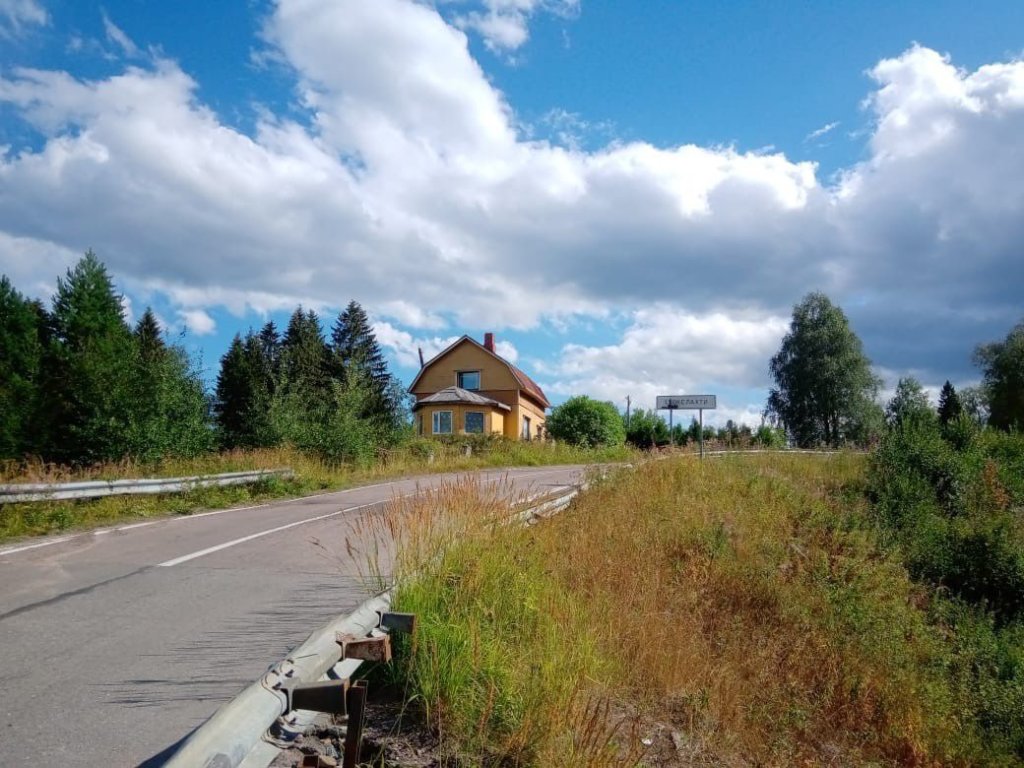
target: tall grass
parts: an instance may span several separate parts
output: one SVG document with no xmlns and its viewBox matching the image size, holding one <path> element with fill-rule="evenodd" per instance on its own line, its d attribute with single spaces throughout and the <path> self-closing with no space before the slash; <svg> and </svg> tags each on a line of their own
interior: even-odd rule
<svg viewBox="0 0 1024 768">
<path fill-rule="evenodd" d="M 199 509 L 209 509 L 344 488 L 400 476 L 510 466 L 534 466 L 628 460 L 636 454 L 625 448 L 587 450 L 564 444 L 499 440 L 458 440 L 446 442 L 419 439 L 379 453 L 374 460 L 357 463 L 334 462 L 288 447 L 273 449 L 227 451 L 188 459 L 172 458 L 146 464 L 130 460 L 77 468 L 32 461 L 0 463 L 0 482 L 59 482 L 204 475 L 236 471 L 290 467 L 296 472 L 293 480 L 274 479 L 248 486 L 197 489 L 186 494 L 159 496 L 121 496 L 94 500 L 0 505 L 0 541 L 75 528 L 109 524 L 122 520 L 171 514 L 186 514 Z"/>
<path fill-rule="evenodd" d="M 396 540 L 396 609 L 417 612 L 421 627 L 414 641 L 401 647 L 397 678 L 450 755 L 459 754 L 463 765 L 658 765 L 967 764 L 986 760 L 1012 762 L 1012 757 L 988 754 L 947 670 L 952 643 L 928 621 L 929 593 L 911 582 L 903 566 L 883 550 L 863 505 L 863 456 L 748 456 L 701 462 L 684 458 L 646 464 L 599 481 L 562 515 L 531 528 L 503 525 L 502 507 L 494 497 L 468 486 L 395 505 L 386 523 Z"/>
</svg>

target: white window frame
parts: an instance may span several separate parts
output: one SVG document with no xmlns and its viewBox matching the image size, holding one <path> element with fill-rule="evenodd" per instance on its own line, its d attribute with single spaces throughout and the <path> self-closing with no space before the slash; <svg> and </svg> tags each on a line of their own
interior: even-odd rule
<svg viewBox="0 0 1024 768">
<path fill-rule="evenodd" d="M 481 411 L 466 411 L 464 415 L 464 430 L 466 434 L 483 434 L 486 430 L 486 414 Z M 481 419 L 480 426 L 480 430 L 477 432 L 470 432 L 468 425 L 468 417 L 471 415 L 479 415 Z"/>
<path fill-rule="evenodd" d="M 482 388 L 482 374 L 480 370 L 465 370 L 456 372 L 456 386 L 471 391 L 480 391 Z M 474 388 L 464 387 L 462 383 L 462 376 L 465 374 L 476 374 L 477 378 L 477 386 Z"/>
<path fill-rule="evenodd" d="M 530 417 L 524 415 L 522 417 L 521 434 L 522 438 L 528 441 L 531 440 L 530 428 L 532 421 Z"/>
<path fill-rule="evenodd" d="M 449 410 L 443 411 L 434 411 L 432 414 L 432 434 L 452 434 L 454 426 L 453 421 L 453 412 Z M 449 431 L 440 431 L 441 420 L 440 416 L 447 414 L 449 422 Z"/>
</svg>

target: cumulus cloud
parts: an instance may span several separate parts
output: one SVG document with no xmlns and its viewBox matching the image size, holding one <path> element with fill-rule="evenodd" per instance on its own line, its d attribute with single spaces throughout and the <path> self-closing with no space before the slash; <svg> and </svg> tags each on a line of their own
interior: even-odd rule
<svg viewBox="0 0 1024 768">
<path fill-rule="evenodd" d="M 695 392 L 726 386 L 732 388 L 756 388 L 763 385 L 767 369 L 767 361 L 778 347 L 788 327 L 788 318 L 768 315 L 740 317 L 719 313 L 698 315 L 666 306 L 636 310 L 619 343 L 601 346 L 564 345 L 557 363 L 539 366 L 551 392 L 565 395 L 583 392 L 618 403 L 629 394 L 638 407 L 653 407 L 658 395 Z"/>
<path fill-rule="evenodd" d="M 48 23 L 49 17 L 44 7 L 36 0 L 0 0 L 0 39 L 16 37 L 24 33 L 29 26 L 41 26 Z"/>
<path fill-rule="evenodd" d="M 198 336 L 202 336 L 212 334 L 216 329 L 216 322 L 211 316 L 201 309 L 192 309 L 188 310 L 180 310 L 178 314 L 181 324 L 187 332 Z"/>
<path fill-rule="evenodd" d="M 632 311 L 635 323 L 608 355 L 568 346 L 554 375 L 564 386 L 632 387 L 638 378 L 622 360 L 629 349 L 656 351 L 662 337 L 681 347 L 683 366 L 699 358 L 753 386 L 766 385 L 765 364 L 790 306 L 809 290 L 823 289 L 847 309 L 871 356 L 885 367 L 917 366 L 942 379 L 964 373 L 971 343 L 1001 336 L 1018 317 L 1024 231 L 1024 63 L 1012 61 L 961 71 L 945 56 L 918 46 L 873 67 L 874 89 L 864 103 L 874 121 L 867 158 L 827 186 L 813 163 L 795 162 L 779 151 L 688 145 L 658 147 L 645 142 L 613 143 L 592 151 L 522 136 L 513 108 L 470 54 L 465 32 L 430 5 L 402 0 L 278 0 L 263 35 L 292 74 L 309 124 L 265 112 L 249 135 L 229 126 L 199 99 L 197 82 L 166 58 L 102 79 L 82 79 L 60 71 L 16 68 L 0 77 L 0 99 L 47 138 L 41 147 L 10 148 L 0 156 L 0 268 L 34 285 L 53 279 L 55 263 L 91 245 L 133 292 L 158 291 L 187 312 L 222 306 L 237 314 L 295 307 L 336 308 L 354 296 L 395 333 L 388 346 L 407 362 L 420 341 L 395 325 L 422 330 L 555 327 Z M 479 12 L 524 21 L 556 4 L 493 1 Z M 698 328 L 741 333 L 727 345 L 702 342 Z M 662 379 L 676 386 L 700 380 L 692 367 Z M 737 364 L 730 348 L 749 348 L 759 366 Z"/>
<path fill-rule="evenodd" d="M 439 337 L 415 337 L 411 334 L 385 321 L 378 321 L 372 324 L 374 333 L 381 346 L 391 351 L 399 364 L 409 368 L 419 368 L 419 355 L 421 351 L 426 362 L 458 340 L 461 336 Z"/>
</svg>

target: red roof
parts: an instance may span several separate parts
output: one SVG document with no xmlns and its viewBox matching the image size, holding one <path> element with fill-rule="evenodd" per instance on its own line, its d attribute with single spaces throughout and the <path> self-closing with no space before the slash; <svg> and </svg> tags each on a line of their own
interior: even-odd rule
<svg viewBox="0 0 1024 768">
<path fill-rule="evenodd" d="M 522 370 L 495 354 L 495 356 L 503 360 L 509 367 L 522 388 L 539 401 L 546 408 L 551 406 L 548 401 L 539 385 L 535 382 L 526 374 Z"/>
</svg>

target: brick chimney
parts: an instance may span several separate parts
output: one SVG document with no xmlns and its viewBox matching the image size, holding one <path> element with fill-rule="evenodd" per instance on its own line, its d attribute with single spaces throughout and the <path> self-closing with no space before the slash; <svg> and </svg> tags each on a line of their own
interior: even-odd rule
<svg viewBox="0 0 1024 768">
<path fill-rule="evenodd" d="M 483 346 L 492 353 L 495 353 L 494 334 L 490 332 L 486 332 L 484 335 L 484 342 Z"/>
</svg>

